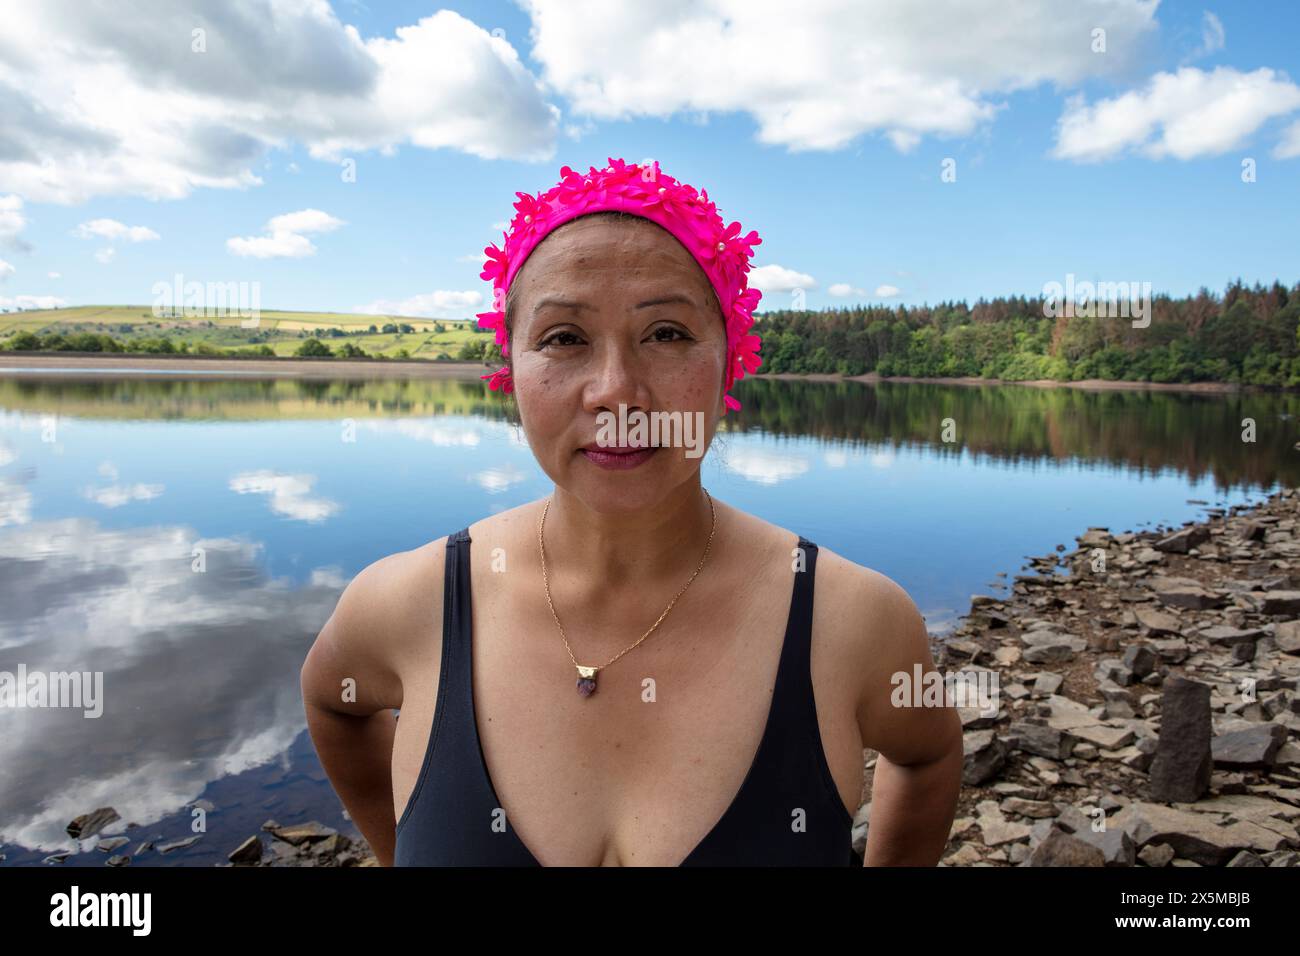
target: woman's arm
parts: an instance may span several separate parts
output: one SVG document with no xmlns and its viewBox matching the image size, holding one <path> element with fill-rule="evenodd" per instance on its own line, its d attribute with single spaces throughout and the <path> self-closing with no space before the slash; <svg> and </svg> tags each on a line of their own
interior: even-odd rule
<svg viewBox="0 0 1300 956">
<path fill-rule="evenodd" d="M 397 663 L 405 634 L 411 630 L 401 619 L 410 613 L 408 580 L 414 552 L 404 552 L 373 563 L 356 576 L 341 595 L 337 607 L 311 647 L 300 673 L 308 729 L 322 766 L 350 816 L 384 866 L 392 866 L 395 840 L 395 818 L 391 762 L 396 721 L 393 711 L 402 705 L 402 684 Z"/>
<path fill-rule="evenodd" d="M 870 635 L 866 643 L 872 652 L 865 667 L 858 717 L 864 746 L 879 752 L 873 780 L 870 817 L 864 866 L 935 866 L 947 846 L 960 792 L 963 757 L 962 723 L 943 687 L 941 674 L 935 669 L 924 619 L 906 592 L 891 579 L 878 574 L 870 590 Z"/>
</svg>

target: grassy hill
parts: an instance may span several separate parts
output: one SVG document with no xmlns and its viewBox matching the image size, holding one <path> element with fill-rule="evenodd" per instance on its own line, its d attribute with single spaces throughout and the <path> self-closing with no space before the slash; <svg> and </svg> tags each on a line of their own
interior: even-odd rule
<svg viewBox="0 0 1300 956">
<path fill-rule="evenodd" d="M 306 339 L 315 337 L 333 348 L 347 342 L 371 355 L 397 357 L 404 350 L 409 357 L 435 360 L 440 357 L 455 359 L 465 343 L 492 343 L 491 331 L 478 329 L 475 319 L 445 320 L 329 312 L 261 311 L 255 326 L 237 314 L 215 317 L 155 316 L 148 305 L 132 306 L 83 306 L 58 309 L 0 313 L 0 349 L 21 331 L 44 337 L 56 334 L 67 336 L 88 332 L 109 335 L 126 347 L 166 339 L 178 348 L 184 342 L 190 351 L 220 352 L 268 346 L 277 356 L 292 356 Z"/>
</svg>

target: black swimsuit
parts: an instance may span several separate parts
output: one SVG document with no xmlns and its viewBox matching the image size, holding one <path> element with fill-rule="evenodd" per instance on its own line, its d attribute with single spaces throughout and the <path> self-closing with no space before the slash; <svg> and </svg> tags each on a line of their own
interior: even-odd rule
<svg viewBox="0 0 1300 956">
<path fill-rule="evenodd" d="M 680 865 L 687 866 L 862 866 L 862 857 L 851 848 L 852 817 L 843 805 L 825 757 L 816 715 L 810 667 L 812 609 L 817 546 L 800 536 L 799 543 L 806 556 L 806 571 L 795 574 L 794 591 L 770 710 L 761 743 L 743 784 L 723 816 Z M 470 536 L 467 527 L 447 539 L 441 671 L 431 732 L 419 776 L 396 831 L 394 866 L 540 866 L 505 818 L 483 757 L 474 711 L 471 672 Z"/>
</svg>

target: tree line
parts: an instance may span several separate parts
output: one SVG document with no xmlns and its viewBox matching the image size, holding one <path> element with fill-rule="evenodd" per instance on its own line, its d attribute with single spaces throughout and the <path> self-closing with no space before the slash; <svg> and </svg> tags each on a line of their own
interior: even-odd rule
<svg viewBox="0 0 1300 956">
<path fill-rule="evenodd" d="M 1278 386 L 1300 385 L 1300 284 L 1245 287 L 1239 279 L 1228 284 L 1222 297 L 1202 288 L 1194 297 L 1153 296 L 1148 326 L 1136 329 L 1131 319 L 1081 314 L 1047 317 L 1042 297 L 1007 297 L 919 306 L 858 306 L 818 311 L 775 310 L 757 314 L 754 331 L 763 338 L 761 373 L 831 373 L 858 375 L 874 371 L 883 376 L 951 377 L 968 376 L 1014 380 L 1053 379 L 1063 381 L 1090 379 L 1163 382 L 1215 381 Z"/>
</svg>

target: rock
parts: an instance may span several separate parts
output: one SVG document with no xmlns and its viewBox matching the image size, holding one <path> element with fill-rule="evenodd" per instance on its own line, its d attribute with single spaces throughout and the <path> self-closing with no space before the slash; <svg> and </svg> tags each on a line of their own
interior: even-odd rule
<svg viewBox="0 0 1300 956">
<path fill-rule="evenodd" d="M 1101 850 L 1075 835 L 1058 828 L 1052 828 L 1044 839 L 1034 849 L 1024 866 L 1036 866 L 1102 867 L 1106 865 L 1105 856 Z"/>
<path fill-rule="evenodd" d="M 1223 815 L 1181 810 L 1154 803 L 1136 802 L 1120 810 L 1110 822 L 1110 826 L 1125 829 L 1138 846 L 1153 842 L 1168 844 L 1178 856 L 1204 866 L 1217 866 L 1227 862 L 1240 849 L 1271 851 L 1284 848 L 1284 838 L 1272 831 L 1247 821 L 1228 823 Z"/>
<path fill-rule="evenodd" d="M 260 839 L 256 834 L 246 840 L 235 850 L 230 853 L 227 859 L 233 864 L 255 864 L 261 861 L 263 853 L 263 846 Z"/>
<path fill-rule="evenodd" d="M 1020 639 L 1026 646 L 1023 657 L 1026 662 L 1037 664 L 1049 663 L 1056 664 L 1068 662 L 1074 658 L 1076 654 L 1085 650 L 1088 645 L 1084 639 L 1052 631 L 1036 630 L 1021 635 Z"/>
<path fill-rule="evenodd" d="M 1293 655 L 1300 655 L 1300 621 L 1287 621 L 1278 623 L 1273 636 L 1276 645 L 1282 652 Z"/>
<path fill-rule="evenodd" d="M 1031 828 L 1026 825 L 1007 821 L 1003 819 L 996 803 L 992 801 L 982 801 L 977 808 L 979 812 L 976 822 L 980 829 L 983 842 L 988 847 L 1024 840 L 1030 836 Z"/>
<path fill-rule="evenodd" d="M 1178 636 L 1181 632 L 1181 623 L 1177 617 L 1170 613 L 1153 608 L 1135 608 L 1133 612 L 1138 622 L 1146 631 L 1149 636 L 1164 635 L 1164 634 Z"/>
<path fill-rule="evenodd" d="M 1079 726 L 1070 731 L 1073 735 L 1098 747 L 1105 750 L 1114 750 L 1124 747 L 1134 740 L 1136 735 L 1131 729 L 1111 727 L 1099 724 Z"/>
<path fill-rule="evenodd" d="M 325 839 L 338 832 L 317 822 L 313 821 L 308 823 L 289 827 L 279 827 L 270 831 L 275 838 L 295 846 L 299 846 Z"/>
<path fill-rule="evenodd" d="M 1223 598 L 1206 590 L 1200 583 L 1191 578 L 1173 577 L 1157 577 L 1149 580 L 1148 585 L 1154 592 L 1158 600 L 1167 606 L 1203 610 L 1218 607 L 1223 604 Z"/>
<path fill-rule="evenodd" d="M 1112 542 L 1112 537 L 1106 528 L 1097 527 L 1088 529 L 1084 534 L 1076 539 L 1080 548 L 1086 549 L 1099 547 L 1104 548 Z"/>
<path fill-rule="evenodd" d="M 1195 525 L 1169 535 L 1161 539 L 1154 544 L 1154 548 L 1159 551 L 1171 553 L 1187 554 L 1190 549 L 1209 540 L 1210 536 L 1209 531 L 1202 526 Z"/>
<path fill-rule="evenodd" d="M 1151 647 L 1142 643 L 1136 643 L 1129 646 L 1124 653 L 1121 663 L 1136 679 L 1141 680 L 1153 672 L 1158 662 L 1157 655 Z"/>
<path fill-rule="evenodd" d="M 1263 605 L 1260 612 L 1267 615 L 1284 615 L 1290 617 L 1294 617 L 1300 613 L 1300 591 L 1290 590 L 1265 591 L 1262 596 Z"/>
<path fill-rule="evenodd" d="M 969 786 L 978 786 L 998 775 L 1006 763 L 1007 747 L 992 730 L 983 730 L 966 734 L 963 739 L 964 756 L 962 777 L 963 783 Z"/>
<path fill-rule="evenodd" d="M 1149 867 L 1164 867 L 1169 865 L 1175 857 L 1174 850 L 1166 844 L 1150 844 L 1142 849 L 1138 854 L 1138 858 Z"/>
<path fill-rule="evenodd" d="M 1053 672 L 1040 672 L 1034 676 L 1032 694 L 1034 698 L 1048 697 L 1057 693 L 1063 683 L 1064 678 L 1060 674 Z"/>
<path fill-rule="evenodd" d="M 75 839 L 83 839 L 94 835 L 106 826 L 120 818 L 117 812 L 111 807 L 103 807 L 77 817 L 67 825 L 66 832 Z"/>
<path fill-rule="evenodd" d="M 131 841 L 126 837 L 120 836 L 115 838 L 101 839 L 95 848 L 100 851 L 108 853 L 125 845 Z"/>
<path fill-rule="evenodd" d="M 1190 652 L 1189 646 L 1185 640 L 1178 638 L 1177 639 L 1155 640 L 1151 642 L 1157 653 L 1163 661 L 1173 664 L 1182 662 L 1187 659 Z"/>
<path fill-rule="evenodd" d="M 1181 677 L 1172 677 L 1165 685 L 1161 701 L 1161 728 L 1150 772 L 1150 791 L 1152 799 L 1158 801 L 1194 802 L 1208 791 L 1212 775 L 1210 689 L 1208 685 Z"/>
<path fill-rule="evenodd" d="M 1252 852 L 1246 850 L 1242 850 L 1233 857 L 1226 866 L 1231 867 L 1266 867 L 1267 865 L 1259 856 Z"/>
<path fill-rule="evenodd" d="M 129 865 L 131 861 L 131 857 L 127 855 L 115 855 L 108 858 L 105 865 L 116 867 L 120 867 Z"/>
<path fill-rule="evenodd" d="M 158 845 L 156 850 L 161 854 L 165 854 L 187 848 L 198 842 L 201 838 L 201 834 L 190 837 Z"/>
<path fill-rule="evenodd" d="M 1213 626 L 1202 631 L 1200 635 L 1212 643 L 1230 646 L 1243 643 L 1254 644 L 1265 632 L 1259 629 L 1242 629 L 1225 626 Z"/>
<path fill-rule="evenodd" d="M 1014 738 L 1014 744 L 1009 739 L 1008 744 L 1020 750 L 1056 760 L 1062 760 L 1069 756 L 1077 739 L 1069 733 L 1043 724 L 1020 720 L 1012 723 L 1009 729 L 1009 736 Z"/>
<path fill-rule="evenodd" d="M 1212 739 L 1213 762 L 1216 767 L 1244 770 L 1249 769 L 1262 769 L 1271 767 L 1278 751 L 1286 740 L 1287 730 L 1277 723 L 1263 723 L 1249 729 L 1223 734 Z"/>
<path fill-rule="evenodd" d="M 1132 867 L 1136 862 L 1136 846 L 1130 835 L 1121 828 L 1107 826 L 1098 832 L 1090 826 L 1077 829 L 1072 833 L 1075 837 L 1096 848 L 1102 853 L 1104 865 L 1112 867 Z"/>
</svg>

